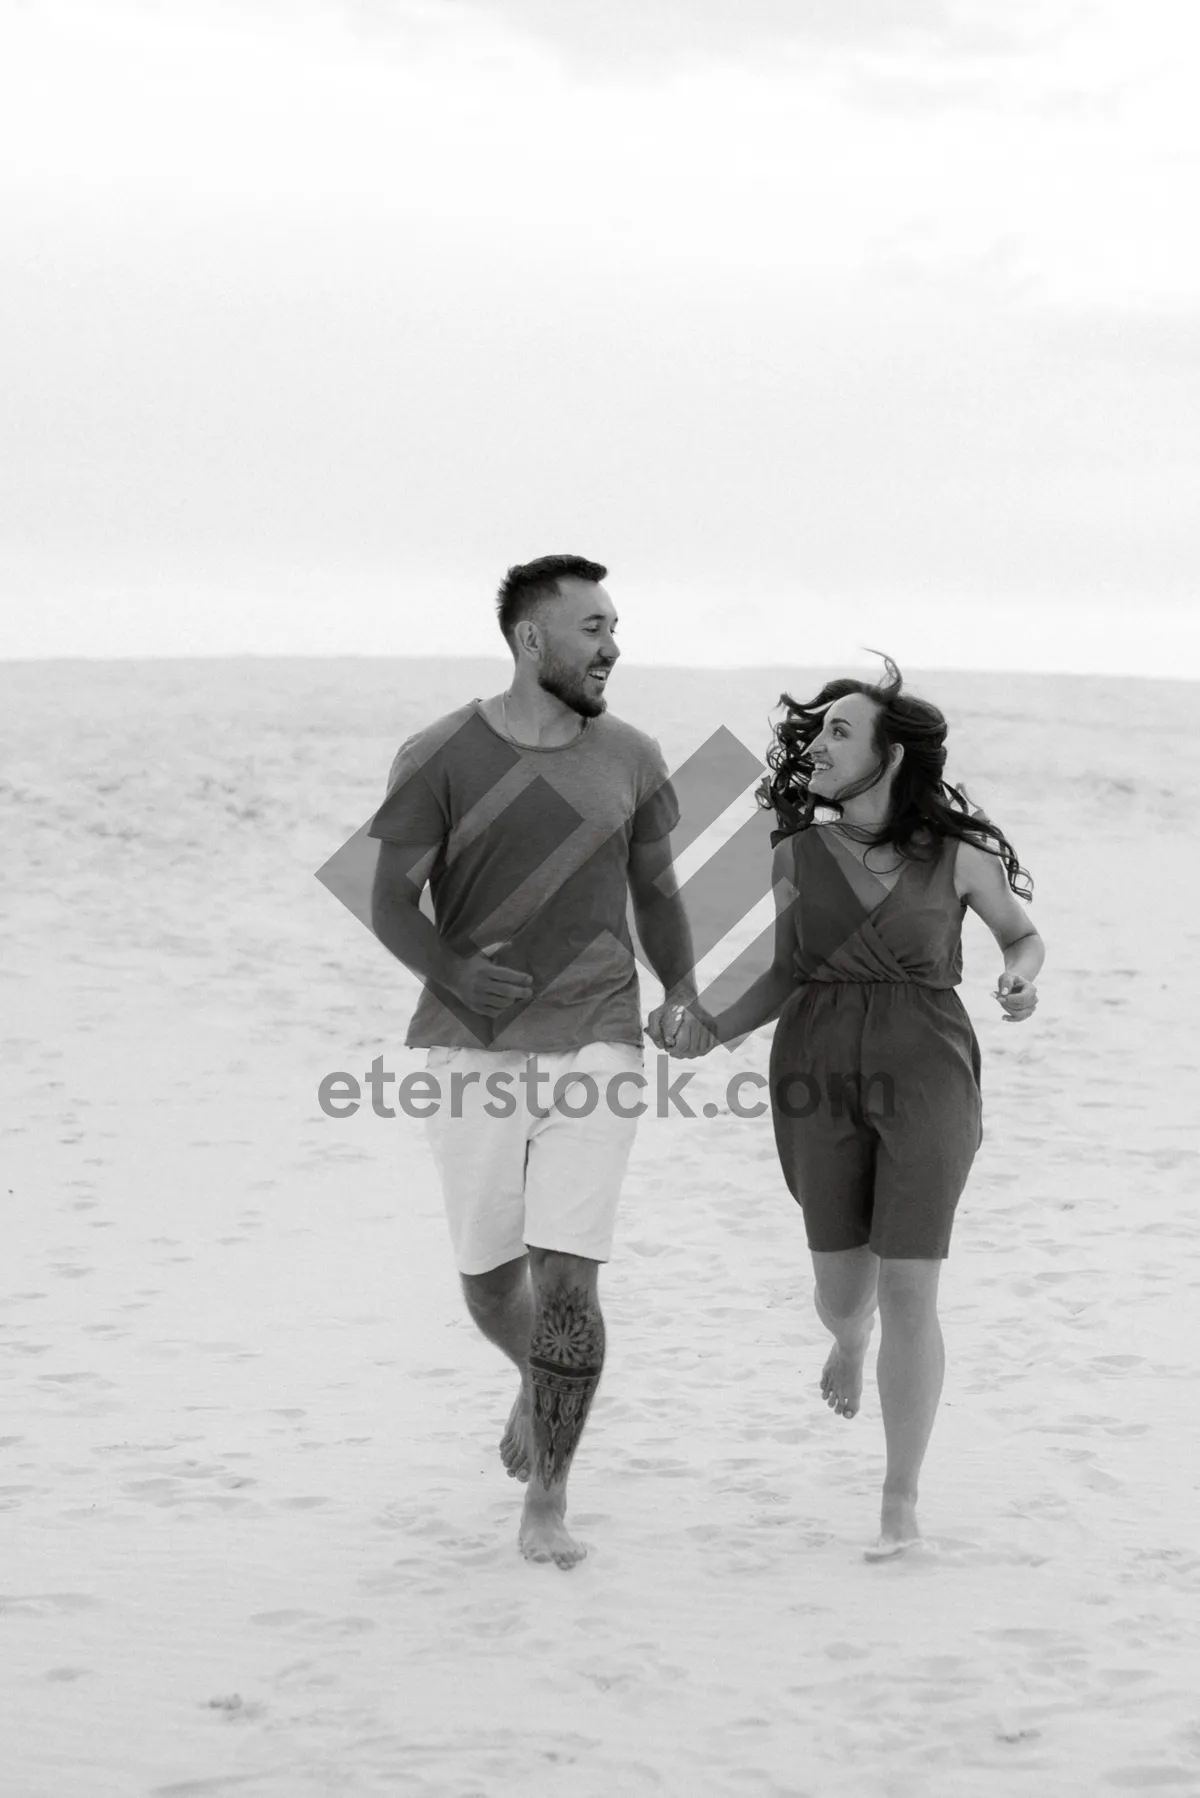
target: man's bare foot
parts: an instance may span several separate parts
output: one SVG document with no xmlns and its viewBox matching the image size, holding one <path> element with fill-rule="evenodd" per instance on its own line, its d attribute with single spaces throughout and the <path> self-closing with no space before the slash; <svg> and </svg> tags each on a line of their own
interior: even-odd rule
<svg viewBox="0 0 1200 1798">
<path fill-rule="evenodd" d="M 917 1520 L 915 1498 L 896 1497 L 885 1493 L 882 1500 L 880 1536 L 877 1542 L 864 1551 L 868 1560 L 890 1559 L 912 1547 L 921 1540 Z"/>
<path fill-rule="evenodd" d="M 844 1346 L 835 1341 L 823 1368 L 820 1383 L 822 1395 L 828 1405 L 836 1414 L 851 1418 L 858 1412 L 861 1403 L 864 1363 L 870 1333 L 868 1329 L 851 1344 Z"/>
<path fill-rule="evenodd" d="M 561 1568 L 570 1568 L 586 1557 L 586 1548 L 572 1537 L 566 1529 L 563 1509 L 544 1498 L 535 1498 L 534 1493 L 527 1493 L 519 1534 L 519 1546 L 524 1557 L 531 1562 L 543 1563 L 552 1561 Z"/>
<path fill-rule="evenodd" d="M 529 1479 L 532 1436 L 532 1426 L 529 1397 L 523 1385 L 513 1405 L 500 1446 L 500 1454 L 509 1476 L 523 1482 Z"/>
</svg>

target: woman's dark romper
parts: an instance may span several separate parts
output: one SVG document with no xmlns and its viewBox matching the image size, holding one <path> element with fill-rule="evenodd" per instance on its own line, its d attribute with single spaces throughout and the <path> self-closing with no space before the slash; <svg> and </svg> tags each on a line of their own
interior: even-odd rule
<svg viewBox="0 0 1200 1798">
<path fill-rule="evenodd" d="M 963 907 L 954 887 L 956 840 L 942 839 L 930 861 L 906 861 L 890 892 L 827 827 L 813 825 L 795 834 L 795 972 L 800 984 L 780 1013 L 771 1053 L 770 1088 L 777 1147 L 789 1190 L 802 1206 L 810 1249 L 829 1252 L 868 1245 L 882 1258 L 945 1258 L 954 1214 L 981 1139 L 980 1055 L 972 1025 L 955 989 L 960 980 Z"/>
</svg>

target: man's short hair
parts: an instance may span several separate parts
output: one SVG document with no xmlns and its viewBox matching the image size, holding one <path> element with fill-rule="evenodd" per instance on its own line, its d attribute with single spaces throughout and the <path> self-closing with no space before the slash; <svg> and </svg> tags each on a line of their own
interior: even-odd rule
<svg viewBox="0 0 1200 1798">
<path fill-rule="evenodd" d="M 598 584 L 609 572 L 604 566 L 576 555 L 560 554 L 541 557 L 526 564 L 510 567 L 498 591 L 496 604 L 500 629 L 511 647 L 514 640 L 515 626 L 532 615 L 540 602 L 562 597 L 558 583 L 561 578 L 573 578 Z"/>
</svg>

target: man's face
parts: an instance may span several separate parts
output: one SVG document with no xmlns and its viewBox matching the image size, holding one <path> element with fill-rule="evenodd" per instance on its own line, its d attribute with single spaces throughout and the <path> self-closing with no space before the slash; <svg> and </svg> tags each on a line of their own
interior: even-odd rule
<svg viewBox="0 0 1200 1798">
<path fill-rule="evenodd" d="M 537 672 L 538 684 L 583 717 L 600 715 L 606 708 L 605 692 L 608 674 L 620 654 L 614 635 L 617 618 L 611 599 L 601 585 L 566 576 L 558 581 L 560 598 L 539 608 L 537 622 L 543 650 Z"/>
</svg>

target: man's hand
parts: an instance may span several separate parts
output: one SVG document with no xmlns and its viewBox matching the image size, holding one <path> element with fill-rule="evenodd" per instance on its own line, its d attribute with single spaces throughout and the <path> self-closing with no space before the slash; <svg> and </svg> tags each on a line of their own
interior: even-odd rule
<svg viewBox="0 0 1200 1798">
<path fill-rule="evenodd" d="M 1004 973 L 1000 977 L 995 995 L 1006 1015 L 1004 1021 L 1020 1022 L 1031 1016 L 1038 1002 L 1036 984 L 1018 975 Z"/>
<path fill-rule="evenodd" d="M 694 1058 L 707 1054 L 717 1045 L 716 1022 L 697 999 L 686 1003 L 665 1003 L 651 1014 L 645 1031 L 658 1048 L 664 1050 L 674 1058 Z"/>
<path fill-rule="evenodd" d="M 530 974 L 504 965 L 492 959 L 493 955 L 506 945 L 497 944 L 473 956 L 459 961 L 445 984 L 471 1011 L 489 1016 L 495 1016 L 521 1000 L 527 1000 L 532 996 L 533 979 Z"/>
<path fill-rule="evenodd" d="M 673 1008 L 665 1003 L 651 1011 L 646 1024 L 644 1033 L 648 1036 L 655 1047 L 664 1052 L 668 1051 L 669 1045 L 663 1034 L 664 1021 Z M 669 1028 L 674 1029 L 673 1021 Z"/>
</svg>

